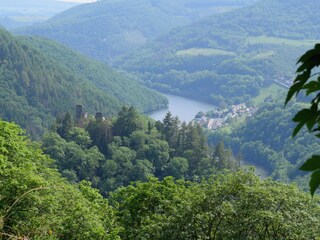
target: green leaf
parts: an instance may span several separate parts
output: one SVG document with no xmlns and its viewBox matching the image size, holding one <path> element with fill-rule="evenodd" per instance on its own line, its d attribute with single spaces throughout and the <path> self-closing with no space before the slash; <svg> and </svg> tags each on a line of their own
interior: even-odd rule
<svg viewBox="0 0 320 240">
<path fill-rule="evenodd" d="M 306 122 L 306 125 L 309 132 L 311 132 L 313 128 L 316 123 L 315 119 L 317 118 L 315 118 L 311 119 L 311 120 Z"/>
<path fill-rule="evenodd" d="M 304 124 L 304 122 L 302 122 L 298 124 L 293 131 L 292 137 L 295 137 L 299 132 L 303 126 Z"/>
<path fill-rule="evenodd" d="M 314 171 L 318 169 L 320 169 L 320 156 L 318 155 L 314 155 L 306 161 L 299 169 L 305 171 Z"/>
<path fill-rule="evenodd" d="M 313 65 L 319 65 L 320 61 L 320 49 L 319 49 L 316 44 L 315 48 L 308 51 L 303 55 L 300 58 L 297 63 L 313 63 Z M 298 72 L 300 71 L 298 70 L 297 70 Z"/>
<path fill-rule="evenodd" d="M 306 94 L 307 96 L 314 92 L 319 91 L 320 89 L 320 82 L 316 81 L 312 81 L 310 82 L 303 87 L 303 89 L 306 89 Z"/>
<path fill-rule="evenodd" d="M 287 95 L 285 103 L 286 104 L 290 101 L 294 94 L 298 94 L 301 89 L 303 85 L 303 83 L 299 82 L 295 83 L 290 87 L 290 88 Z"/>
<path fill-rule="evenodd" d="M 311 116 L 312 118 L 312 113 L 310 109 L 303 109 L 301 110 L 296 114 L 292 120 L 295 122 L 304 122 L 304 123 L 308 121 L 310 118 Z"/>
<path fill-rule="evenodd" d="M 311 195 L 314 196 L 315 191 L 316 191 L 320 184 L 320 170 L 316 170 L 318 171 L 313 172 L 311 176 L 310 183 L 309 181 L 310 191 Z"/>
<path fill-rule="evenodd" d="M 302 76 L 303 75 L 307 76 L 305 74 L 305 73 L 310 72 L 310 71 L 314 66 L 315 65 L 311 62 L 307 61 L 308 62 L 304 62 L 297 70 L 298 73 L 303 72 Z M 310 74 L 308 73 L 309 77 L 308 78 L 310 77 Z"/>
<path fill-rule="evenodd" d="M 295 137 L 301 129 L 305 124 L 310 132 L 319 132 L 320 118 L 320 111 L 318 111 L 318 105 L 320 102 L 320 79 L 319 75 L 317 81 L 310 81 L 312 71 L 315 67 L 320 65 L 320 44 L 316 44 L 314 48 L 308 51 L 303 55 L 300 58 L 297 63 L 297 64 L 301 63 L 296 72 L 298 74 L 294 81 L 293 87 L 291 86 L 287 94 L 285 105 L 288 103 L 295 94 L 298 95 L 301 90 L 305 90 L 307 96 L 313 93 L 317 93 L 316 97 L 312 99 L 310 108 L 301 110 L 296 114 L 292 120 L 299 124 L 294 128 L 292 136 Z M 313 172 L 309 184 L 312 197 L 320 184 L 320 156 L 314 155 L 303 164 L 300 168 L 300 170 Z M 320 135 L 319 133 L 315 135 L 320 139 Z M 317 127 L 314 126 L 317 124 Z"/>
<path fill-rule="evenodd" d="M 314 126 L 317 124 L 318 120 L 318 116 L 320 115 L 318 115 L 317 106 L 318 108 L 317 104 L 312 104 L 311 108 L 310 109 L 309 116 L 307 116 L 308 118 L 306 122 L 307 127 L 309 132 L 311 132 Z"/>
<path fill-rule="evenodd" d="M 294 81 L 295 84 L 299 84 L 299 88 L 301 88 L 298 90 L 301 90 L 303 86 L 308 80 L 310 78 L 311 72 L 311 68 L 307 70 L 297 76 Z"/>
<path fill-rule="evenodd" d="M 307 61 L 313 54 L 313 50 L 309 50 L 298 59 L 297 63 L 303 63 Z"/>
</svg>

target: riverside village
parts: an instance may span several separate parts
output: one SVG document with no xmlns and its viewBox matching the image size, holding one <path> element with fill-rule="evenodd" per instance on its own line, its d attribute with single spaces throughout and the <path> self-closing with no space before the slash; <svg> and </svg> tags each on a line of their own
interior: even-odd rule
<svg viewBox="0 0 320 240">
<path fill-rule="evenodd" d="M 249 107 L 244 103 L 243 103 L 236 105 L 232 105 L 231 107 L 222 109 L 218 109 L 210 111 L 205 113 L 203 112 L 199 112 L 195 117 L 195 121 L 201 126 L 208 129 L 209 130 L 216 130 L 231 123 L 237 119 L 251 117 L 257 109 L 257 108 L 253 107 Z"/>
</svg>

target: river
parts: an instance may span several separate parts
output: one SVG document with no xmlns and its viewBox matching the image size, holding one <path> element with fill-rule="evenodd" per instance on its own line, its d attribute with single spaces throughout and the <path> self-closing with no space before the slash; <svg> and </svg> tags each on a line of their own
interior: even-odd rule
<svg viewBox="0 0 320 240">
<path fill-rule="evenodd" d="M 201 111 L 205 112 L 216 109 L 216 106 L 211 104 L 206 103 L 183 97 L 172 95 L 166 94 L 162 94 L 167 97 L 168 101 L 169 101 L 168 108 L 154 111 L 147 115 L 156 120 L 163 120 L 167 112 L 170 111 L 173 116 L 178 116 L 181 121 L 189 122 L 193 120 L 196 114 Z M 244 168 L 251 166 L 255 166 L 255 174 L 263 178 L 270 176 L 267 170 L 260 166 L 256 166 L 247 162 L 243 161 L 241 163 L 241 167 Z"/>
<path fill-rule="evenodd" d="M 163 120 L 163 119 L 168 111 L 170 111 L 171 112 L 173 116 L 178 116 L 181 121 L 189 122 L 193 120 L 196 114 L 201 111 L 206 112 L 212 110 L 213 110 L 217 107 L 214 105 L 194 100 L 183 97 L 172 95 L 167 94 L 163 94 L 168 100 L 169 101 L 168 108 L 155 111 L 152 112 L 147 115 L 156 120 Z"/>
</svg>

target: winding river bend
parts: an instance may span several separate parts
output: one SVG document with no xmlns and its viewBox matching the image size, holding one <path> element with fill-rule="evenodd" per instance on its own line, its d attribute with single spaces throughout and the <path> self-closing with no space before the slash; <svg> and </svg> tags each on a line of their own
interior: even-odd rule
<svg viewBox="0 0 320 240">
<path fill-rule="evenodd" d="M 178 116 L 181 121 L 189 122 L 193 120 L 196 114 L 201 111 L 205 112 L 216 109 L 216 106 L 211 104 L 206 103 L 183 97 L 172 95 L 166 94 L 162 94 L 167 97 L 169 102 L 167 109 L 162 109 L 149 113 L 148 116 L 156 120 L 163 120 L 167 112 L 170 111 L 173 116 Z M 251 166 L 255 166 L 255 174 L 261 177 L 261 178 L 265 178 L 269 176 L 269 174 L 267 170 L 260 166 L 249 163 L 245 161 L 241 161 L 241 167 L 244 168 Z"/>
<path fill-rule="evenodd" d="M 162 94 L 167 97 L 169 102 L 168 107 L 167 109 L 161 109 L 150 113 L 147 115 L 156 120 L 163 120 L 163 119 L 168 111 L 170 111 L 171 112 L 173 116 L 178 116 L 181 121 L 189 122 L 193 120 L 196 114 L 200 111 L 206 112 L 212 110 L 213 110 L 217 107 L 214 105 L 210 104 L 183 97 L 172 95 L 166 94 Z"/>
</svg>

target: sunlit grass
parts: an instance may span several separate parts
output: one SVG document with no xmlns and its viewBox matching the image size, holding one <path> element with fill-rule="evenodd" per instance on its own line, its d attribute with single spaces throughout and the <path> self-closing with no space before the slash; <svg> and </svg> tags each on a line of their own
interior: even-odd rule
<svg viewBox="0 0 320 240">
<path fill-rule="evenodd" d="M 279 96 L 284 95 L 287 91 L 287 89 L 278 85 L 278 84 L 275 83 L 266 88 L 262 88 L 260 91 L 260 93 L 257 97 L 253 98 L 254 103 L 257 107 L 258 106 L 264 103 L 265 99 L 270 96 L 270 97 L 275 98 L 276 98 Z"/>
<path fill-rule="evenodd" d="M 268 58 L 274 56 L 275 52 L 274 54 L 274 51 L 265 51 L 267 52 L 262 52 L 257 54 L 250 59 L 255 60 L 259 60 Z"/>
<path fill-rule="evenodd" d="M 187 55 L 189 56 L 204 55 L 202 56 L 220 55 L 224 55 L 235 56 L 235 53 L 233 52 L 217 49 L 209 48 L 191 48 L 189 49 L 181 50 L 176 53 L 179 56 Z"/>
</svg>

